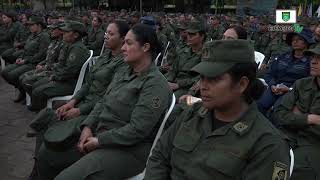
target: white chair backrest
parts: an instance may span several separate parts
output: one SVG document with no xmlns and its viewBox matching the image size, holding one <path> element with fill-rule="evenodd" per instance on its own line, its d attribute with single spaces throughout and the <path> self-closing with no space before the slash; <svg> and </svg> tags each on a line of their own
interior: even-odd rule
<svg viewBox="0 0 320 180">
<path fill-rule="evenodd" d="M 169 40 L 165 49 L 164 54 L 161 61 L 160 66 L 163 66 L 164 62 L 164 61 L 167 57 L 166 58 L 168 51 L 168 49 L 170 45 L 170 41 Z"/>
<path fill-rule="evenodd" d="M 154 62 L 156 66 L 158 63 L 159 58 L 161 55 L 161 53 L 159 53 L 156 58 Z"/>
<path fill-rule="evenodd" d="M 265 57 L 265 55 L 259 52 L 255 51 L 254 53 L 255 57 L 255 60 L 258 66 L 258 70 L 260 68 L 262 64 Z"/>
<path fill-rule="evenodd" d="M 149 154 L 149 158 L 152 154 L 152 151 L 161 135 L 162 135 L 163 130 L 165 126 L 166 122 L 170 115 L 174 107 L 176 102 L 176 98 L 173 92 L 172 96 L 171 103 L 169 108 L 165 115 L 163 120 L 160 126 L 155 138 Z"/>
<path fill-rule="evenodd" d="M 1 66 L 1 70 L 4 70 L 6 64 L 4 59 L 1 57 L 0 56 Z"/>
<path fill-rule="evenodd" d="M 84 64 L 83 64 L 81 69 L 79 75 L 75 88 L 73 95 L 75 95 L 76 94 L 79 89 L 80 91 L 81 85 L 82 87 L 83 82 L 87 67 L 91 62 L 93 54 L 93 50 L 90 50 L 90 55 L 89 57 Z"/>
<path fill-rule="evenodd" d="M 293 171 L 294 165 L 294 154 L 292 149 L 290 147 L 290 172 L 289 177 L 291 177 Z"/>
<path fill-rule="evenodd" d="M 174 107 L 176 102 L 176 98 L 174 94 L 172 96 L 171 104 L 165 115 L 163 120 L 160 126 L 153 143 L 149 154 L 149 158 L 152 154 L 152 151 L 157 143 L 162 134 L 164 128 L 167 120 L 169 117 Z M 143 180 L 145 173 L 145 169 L 143 172 L 133 177 L 126 179 L 129 180 Z"/>
</svg>

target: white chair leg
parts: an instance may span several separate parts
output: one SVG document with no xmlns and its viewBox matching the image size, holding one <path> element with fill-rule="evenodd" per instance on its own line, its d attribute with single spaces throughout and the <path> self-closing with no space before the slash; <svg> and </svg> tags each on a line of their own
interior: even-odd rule
<svg viewBox="0 0 320 180">
<path fill-rule="evenodd" d="M 29 106 L 31 105 L 31 98 L 29 94 L 27 92 L 26 95 L 26 105 Z"/>
</svg>

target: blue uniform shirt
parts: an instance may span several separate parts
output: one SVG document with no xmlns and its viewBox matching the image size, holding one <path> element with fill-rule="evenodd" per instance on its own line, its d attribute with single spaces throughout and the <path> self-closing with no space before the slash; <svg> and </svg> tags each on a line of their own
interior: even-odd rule
<svg viewBox="0 0 320 180">
<path fill-rule="evenodd" d="M 265 74 L 264 78 L 268 84 L 269 86 L 274 85 L 276 85 L 282 83 L 287 86 L 290 87 L 296 80 L 309 76 L 310 72 L 310 62 L 311 58 L 307 56 L 303 56 L 302 58 L 295 58 L 293 55 L 294 52 L 292 50 L 290 51 L 278 56 L 273 62 L 269 68 L 268 72 Z"/>
</svg>

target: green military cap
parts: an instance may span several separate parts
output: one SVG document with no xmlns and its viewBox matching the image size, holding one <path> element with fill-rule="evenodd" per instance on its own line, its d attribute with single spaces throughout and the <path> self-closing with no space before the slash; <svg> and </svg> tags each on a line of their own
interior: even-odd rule
<svg viewBox="0 0 320 180">
<path fill-rule="evenodd" d="M 54 19 L 58 19 L 59 17 L 57 12 L 52 12 L 50 13 L 46 16 L 53 18 Z"/>
<path fill-rule="evenodd" d="M 8 17 L 12 19 L 16 18 L 17 14 L 15 11 L 11 10 L 12 11 L 4 12 L 3 14 Z"/>
<path fill-rule="evenodd" d="M 204 23 L 203 23 L 200 21 L 191 21 L 187 29 L 187 32 L 192 33 L 196 33 L 201 31 L 205 31 L 205 28 Z"/>
<path fill-rule="evenodd" d="M 204 46 L 202 54 L 202 58 L 201 62 L 191 69 L 192 70 L 206 77 L 210 77 L 212 78 L 220 75 L 226 72 L 236 64 L 241 63 L 246 63 L 255 62 L 254 49 L 250 42 L 246 40 L 239 39 L 237 40 L 222 40 L 207 42 Z"/>
<path fill-rule="evenodd" d="M 86 29 L 83 23 L 77 21 L 73 21 L 72 20 L 65 22 L 63 27 L 60 28 L 61 30 L 69 32 L 67 31 L 74 31 L 78 32 L 82 35 L 86 35 Z"/>
<path fill-rule="evenodd" d="M 316 54 L 316 55 L 320 55 L 320 43 L 319 43 L 313 48 L 309 49 L 305 51 L 304 52 L 305 55 L 310 56 Z"/>
<path fill-rule="evenodd" d="M 77 136 L 74 135 L 75 129 L 76 127 L 77 129 L 77 121 L 62 121 L 52 125 L 52 126 L 48 128 L 44 135 L 44 142 L 46 146 L 56 151 L 62 151 L 70 148 L 76 144 L 78 140 Z"/>
<path fill-rule="evenodd" d="M 187 28 L 187 26 L 186 22 L 178 22 L 176 26 L 178 29 L 182 30 L 186 30 Z"/>
<path fill-rule="evenodd" d="M 42 17 L 36 16 L 31 16 L 28 21 L 27 24 L 31 25 L 34 24 L 39 24 L 43 26 L 44 26 L 44 19 Z"/>
</svg>

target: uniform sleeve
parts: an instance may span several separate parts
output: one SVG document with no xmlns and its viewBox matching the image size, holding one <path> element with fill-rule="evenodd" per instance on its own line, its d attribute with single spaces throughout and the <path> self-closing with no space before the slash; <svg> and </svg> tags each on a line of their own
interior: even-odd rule
<svg viewBox="0 0 320 180">
<path fill-rule="evenodd" d="M 38 52 L 33 55 L 34 56 L 22 57 L 27 61 L 25 62 L 31 63 L 33 64 L 38 63 L 45 59 L 46 57 L 47 50 L 50 43 L 50 39 L 48 35 L 43 35 L 39 40 L 39 45 Z"/>
<path fill-rule="evenodd" d="M 276 85 L 276 80 L 274 76 L 275 74 L 274 75 L 275 71 L 274 73 L 276 67 L 278 64 L 278 60 L 274 60 L 274 62 L 273 60 L 268 70 L 264 76 L 264 78 L 266 82 L 269 86 Z"/>
<path fill-rule="evenodd" d="M 198 75 L 192 78 L 188 78 L 182 79 L 177 80 L 177 84 L 179 85 L 179 88 L 190 87 L 194 84 L 200 80 L 200 76 Z"/>
<path fill-rule="evenodd" d="M 159 122 L 168 106 L 169 103 L 170 91 L 168 87 L 160 84 L 156 84 L 159 82 L 153 82 L 147 81 L 142 89 L 137 102 L 131 114 L 131 118 L 129 123 L 124 126 L 120 128 L 114 129 L 108 130 L 110 131 L 105 131 L 97 135 L 98 140 L 100 145 L 105 146 L 128 146 L 133 145 L 147 138 L 151 134 L 155 127 Z"/>
<path fill-rule="evenodd" d="M 146 173 L 144 179 L 145 180 L 166 180 L 170 179 L 171 167 L 170 163 L 171 161 L 171 154 L 173 147 L 173 141 L 180 126 L 185 113 L 182 113 L 174 122 L 170 127 L 166 130 L 158 141 L 155 147 L 152 151 L 152 154 L 148 161 L 146 168 Z"/>
<path fill-rule="evenodd" d="M 254 148 L 249 154 L 249 161 L 245 169 L 242 174 L 242 179 L 249 180 L 280 180 L 280 179 L 287 180 L 289 179 L 290 156 L 289 151 L 289 146 L 287 142 L 279 136 L 269 135 L 265 135 L 260 138 L 254 146 Z"/>
<path fill-rule="evenodd" d="M 292 112 L 293 108 L 296 106 L 296 102 L 298 98 L 298 93 L 297 84 L 294 84 L 293 90 L 290 92 L 285 94 L 282 98 L 281 104 L 277 107 L 274 113 L 274 117 L 277 122 L 278 123 L 282 126 L 290 126 L 296 128 L 300 127 L 304 127 L 309 124 L 308 123 L 307 118 L 308 114 L 300 113 L 302 114 L 297 114 Z"/>
<path fill-rule="evenodd" d="M 167 74 L 165 74 L 165 76 L 169 83 L 170 82 L 174 82 L 175 79 L 177 74 L 178 65 L 179 61 L 179 57 L 178 57 L 179 55 L 176 56 L 177 58 L 173 60 L 172 64 L 172 68 L 169 70 Z"/>
<path fill-rule="evenodd" d="M 97 55 L 100 53 L 100 52 L 104 42 L 104 32 L 101 30 L 97 32 L 96 36 L 95 40 L 96 39 L 94 42 L 88 43 L 87 48 L 91 50 L 94 50 L 96 56 Z"/>
<path fill-rule="evenodd" d="M 76 78 L 78 76 L 82 66 L 89 56 L 89 51 L 86 49 L 78 47 L 73 47 L 68 56 L 67 55 L 66 65 L 62 66 L 58 67 L 60 68 L 55 68 L 53 75 L 53 80 L 61 81 L 68 80 Z"/>
<path fill-rule="evenodd" d="M 5 33 L 0 36 L 0 42 L 12 42 L 12 44 L 14 40 L 16 35 L 19 30 L 19 25 L 15 24 L 13 24 L 13 25 L 8 32 L 9 33 Z"/>
<path fill-rule="evenodd" d="M 88 95 L 91 84 L 91 72 L 86 72 L 85 79 L 83 85 L 81 87 L 73 97 L 72 99 L 74 99 L 78 101 L 84 100 L 82 99 L 87 95 Z"/>
<path fill-rule="evenodd" d="M 105 100 L 101 99 L 98 103 L 96 103 L 93 109 L 87 117 L 81 124 L 81 129 L 86 126 L 90 128 L 92 130 L 94 130 L 99 120 L 98 117 L 101 113 L 103 109 L 103 101 Z"/>
</svg>

